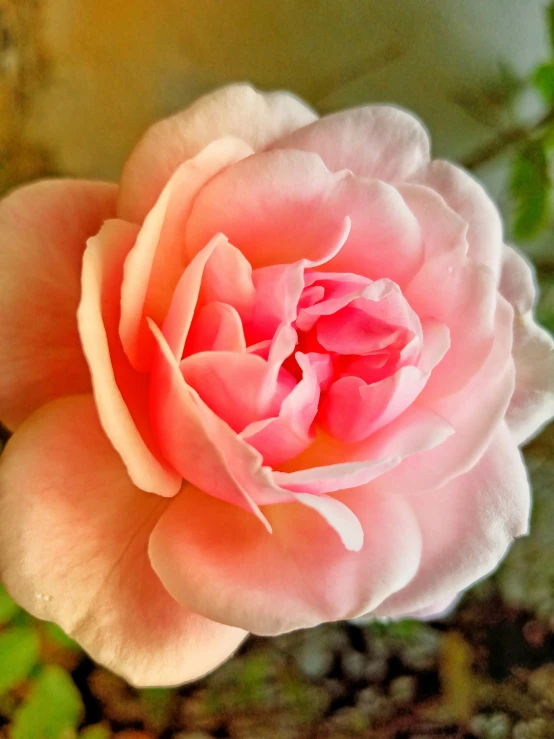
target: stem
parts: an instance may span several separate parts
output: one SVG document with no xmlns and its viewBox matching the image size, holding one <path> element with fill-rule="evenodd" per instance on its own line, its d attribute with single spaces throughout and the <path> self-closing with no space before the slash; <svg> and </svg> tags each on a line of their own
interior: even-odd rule
<svg viewBox="0 0 554 739">
<path fill-rule="evenodd" d="M 464 159 L 461 163 L 464 168 L 470 170 L 476 169 L 495 158 L 511 147 L 528 141 L 541 133 L 543 129 L 554 122 L 554 109 L 553 109 L 531 127 L 526 127 L 520 126 L 511 128 L 499 134 L 497 138 L 481 147 Z"/>
</svg>

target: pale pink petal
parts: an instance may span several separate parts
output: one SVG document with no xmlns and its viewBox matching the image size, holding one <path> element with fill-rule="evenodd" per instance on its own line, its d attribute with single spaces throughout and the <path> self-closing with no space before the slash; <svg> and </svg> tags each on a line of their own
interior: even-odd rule
<svg viewBox="0 0 554 739">
<path fill-rule="evenodd" d="M 359 176 L 393 182 L 401 181 L 429 162 L 429 139 L 425 129 L 415 116 L 398 108 L 383 106 L 365 106 L 335 113 L 325 117 L 276 141 L 271 147 L 297 149 L 318 153 L 329 169 L 335 171 L 347 168 Z"/>
<path fill-rule="evenodd" d="M 81 263 L 87 238 L 97 232 L 105 219 L 114 215 L 117 187 L 106 183 L 71 180 L 53 180 L 40 182 L 17 189 L 0 203 L 0 420 L 13 429 L 44 403 L 66 394 L 90 391 L 90 375 L 81 350 L 75 314 L 79 300 Z"/>
<path fill-rule="evenodd" d="M 143 490 L 166 496 L 178 493 L 182 478 L 161 456 L 151 431 L 148 415 L 148 378 L 134 369 L 130 364 L 120 342 L 118 331 L 120 316 L 120 291 L 124 261 L 137 236 L 138 226 L 119 220 L 111 220 L 106 222 L 99 234 L 89 240 L 83 259 L 81 300 L 78 310 L 78 325 L 84 353 L 90 368 L 95 399 L 103 428 L 123 460 L 134 483 Z"/>
<path fill-rule="evenodd" d="M 455 394 L 434 401 L 424 401 L 425 389 L 416 401 L 444 418 L 455 428 L 455 434 L 445 440 L 440 446 L 412 456 L 375 483 L 383 489 L 402 489 L 419 491 L 438 486 L 471 468 L 487 449 L 496 430 L 504 418 L 514 390 L 514 364 L 510 353 L 513 319 L 513 312 L 509 304 L 499 295 L 495 327 L 495 339 L 486 361 L 466 385 Z M 427 386 L 432 380 L 432 373 Z"/>
<path fill-rule="evenodd" d="M 422 185 L 407 183 L 403 183 L 396 186 L 398 191 L 418 222 L 424 247 L 425 261 L 444 252 L 455 252 L 461 248 L 467 250 L 467 243 L 468 223 L 448 205 L 444 198 L 432 188 Z"/>
<path fill-rule="evenodd" d="M 242 352 L 246 351 L 246 343 L 241 319 L 236 309 L 226 303 L 210 302 L 205 305 L 195 313 L 185 344 L 184 357 L 200 352 L 209 351 L 225 351 Z"/>
<path fill-rule="evenodd" d="M 357 377 L 344 377 L 332 384 L 323 401 L 318 417 L 331 435 L 344 443 L 356 443 L 366 438 L 383 426 L 391 422 L 412 404 L 424 387 L 427 377 L 418 367 L 406 366 L 399 369 L 393 374 L 377 382 L 369 384 Z"/>
<path fill-rule="evenodd" d="M 189 487 L 172 504 L 159 521 L 150 539 L 150 556 L 153 567 L 174 597 L 199 613 L 231 625 L 237 625 L 263 635 L 275 634 L 324 622 L 353 617 L 374 607 L 406 584 L 417 570 L 421 545 L 419 531 L 409 507 L 394 495 L 376 496 L 364 488 L 340 496 L 340 501 L 347 506 L 358 520 L 365 535 L 362 550 L 348 551 L 340 537 L 324 519 L 322 506 L 318 512 L 298 503 L 263 507 L 274 531 L 271 536 L 241 509 L 225 504 Z M 324 513 L 337 524 L 338 511 L 329 510 Z M 359 534 L 355 534 L 353 544 L 359 544 Z M 346 534 L 342 522 L 339 529 Z"/>
<path fill-rule="evenodd" d="M 169 307 L 174 290 L 187 264 L 184 245 L 185 226 L 195 198 L 202 186 L 219 171 L 253 152 L 243 141 L 232 139 L 222 139 L 214 142 L 192 159 L 179 167 L 168 182 L 153 208 L 148 214 L 126 261 L 121 296 L 120 336 L 126 352 L 131 362 L 137 369 L 144 370 L 148 368 L 152 351 L 152 337 L 145 319 L 150 318 L 161 325 Z"/>
<path fill-rule="evenodd" d="M 221 232 L 239 249 L 254 268 L 277 264 L 289 264 L 303 259 L 318 262 L 340 249 L 348 236 L 350 225 L 345 222 L 350 213 L 349 203 L 345 201 L 338 206 L 332 202 L 334 193 L 340 186 L 342 175 L 332 175 L 316 155 L 293 151 L 259 153 L 241 161 L 218 174 L 202 189 L 195 202 L 187 225 L 186 236 L 187 253 L 191 258 L 217 233 Z"/>
<path fill-rule="evenodd" d="M 513 539 L 527 533 L 530 504 L 529 486 L 524 465 L 516 445 L 504 423 L 500 425 L 494 436 L 489 448 L 478 463 L 469 471 L 437 489 L 428 489 L 414 495 L 407 488 L 407 498 L 419 522 L 422 534 L 423 552 L 419 572 L 406 588 L 383 603 L 373 614 L 377 617 L 397 617 L 427 607 L 431 602 L 449 598 L 453 592 L 461 591 L 496 568 Z"/>
<path fill-rule="evenodd" d="M 385 480 L 393 473 L 380 471 L 378 466 L 385 462 L 387 466 L 393 459 L 398 464 L 404 459 L 423 451 L 439 447 L 456 432 L 454 428 L 447 420 L 431 410 L 421 408 L 414 404 L 398 417 L 374 433 L 369 438 L 355 444 L 346 444 L 318 430 L 316 439 L 312 445 L 296 458 L 280 467 L 280 472 L 305 473 L 310 477 L 313 469 L 319 468 L 316 474 L 326 477 L 328 482 L 334 474 L 333 467 L 341 466 L 344 484 L 347 480 L 343 472 L 348 471 L 351 475 L 362 474 L 365 465 L 370 479 L 382 479 L 372 472 L 377 471 Z M 322 459 L 326 462 L 327 467 L 320 467 Z M 395 489 L 384 484 L 383 489 Z"/>
<path fill-rule="evenodd" d="M 252 354 L 220 351 L 209 351 L 189 356 L 180 363 L 180 368 L 186 383 L 198 393 L 200 397 L 213 412 L 231 426 L 238 434 L 249 424 L 277 415 L 285 398 L 296 384 L 295 379 L 284 370 L 279 373 L 268 392 L 267 385 L 271 371 L 271 365 L 258 356 Z"/>
<path fill-rule="evenodd" d="M 520 254 L 509 247 L 505 247 L 500 286 L 500 291 L 515 309 L 513 354 L 516 372 L 515 389 L 506 416 L 506 421 L 518 444 L 526 442 L 547 422 L 554 416 L 554 342 L 549 334 L 534 321 L 533 314 L 535 295 L 534 277 L 530 266 Z"/>
<path fill-rule="evenodd" d="M 491 269 L 495 275 L 499 274 L 501 263 L 501 255 L 503 244 L 503 232 L 501 219 L 497 209 L 482 185 L 475 180 L 468 173 L 451 163 L 439 160 L 435 160 L 425 166 L 418 172 L 410 176 L 411 181 L 432 188 L 442 196 L 448 205 L 468 223 L 467 241 L 469 246 L 469 256 L 472 261 L 485 265 Z"/>
<path fill-rule="evenodd" d="M 287 472 L 273 471 L 273 478 L 276 484 L 283 489 L 298 493 L 304 493 L 312 495 L 322 495 L 365 485 L 399 464 L 402 458 L 390 456 L 382 459 L 340 463 L 332 464 L 305 469 L 294 472 Z"/>
<path fill-rule="evenodd" d="M 450 347 L 450 330 L 445 324 L 428 317 L 421 319 L 422 337 L 422 346 L 421 355 L 419 359 L 418 366 L 422 372 L 427 373 L 434 369 L 441 361 L 448 351 Z"/>
<path fill-rule="evenodd" d="M 232 136 L 242 139 L 256 151 L 267 146 L 280 136 L 314 121 L 317 117 L 314 112 L 292 95 L 285 93 L 260 93 L 247 84 L 234 84 L 212 92 L 196 101 L 193 105 L 171 117 L 154 124 L 144 135 L 128 159 L 122 175 L 118 212 L 122 218 L 140 223 L 154 204 L 166 183 L 179 165 L 194 156 L 210 143 L 225 136 Z"/>
<path fill-rule="evenodd" d="M 503 296 L 514 308 L 517 313 L 523 315 L 531 311 L 535 305 L 537 295 L 536 278 L 534 272 L 533 265 L 525 258 L 523 254 L 512 247 L 504 245 L 502 255 L 502 268 L 499 281 L 499 291 Z"/>
<path fill-rule="evenodd" d="M 239 438 L 235 432 L 204 403 L 198 394 L 186 382 L 173 355 L 162 334 L 154 323 L 150 322 L 157 348 L 153 361 L 150 386 L 150 415 L 154 435 L 165 456 L 187 481 L 198 486 L 208 494 L 242 508 L 255 516 L 258 520 L 257 525 L 269 526 L 253 497 L 259 497 L 266 489 L 273 496 L 279 492 L 270 476 L 270 468 L 264 468 L 261 455 Z"/>
<path fill-rule="evenodd" d="M 514 341 L 513 356 L 516 374 L 515 389 L 506 413 L 506 420 L 511 431 L 519 444 L 524 443 L 534 436 L 554 415 L 554 341 L 548 332 L 535 323 L 531 314 L 524 316 L 516 315 L 514 321 Z"/>
<path fill-rule="evenodd" d="M 497 294 L 494 275 L 488 268 L 469 261 L 465 254 L 465 249 L 461 247 L 455 251 L 440 253 L 425 263 L 404 291 L 405 298 L 421 319 L 432 318 L 446 325 L 450 332 L 450 347 L 446 355 L 433 372 L 423 394 L 424 399 L 434 398 L 456 392 L 474 375 L 485 360 L 494 340 L 494 325 Z"/>
<path fill-rule="evenodd" d="M 1 577 L 8 591 L 16 601 L 37 618 L 55 621 L 96 660 L 135 685 L 171 685 L 198 678 L 215 667 L 235 650 L 246 633 L 208 620 L 177 604 L 161 584 L 149 562 L 147 552 L 148 538 L 167 503 L 161 498 L 141 492 L 131 482 L 122 463 L 101 430 L 91 395 L 58 399 L 35 413 L 16 433 L 4 452 L 0 469 L 0 513 L 3 523 L 0 539 Z"/>
</svg>

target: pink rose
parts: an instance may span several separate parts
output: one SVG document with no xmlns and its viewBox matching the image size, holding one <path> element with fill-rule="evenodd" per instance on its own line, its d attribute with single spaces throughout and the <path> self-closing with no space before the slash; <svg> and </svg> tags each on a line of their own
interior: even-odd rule
<svg viewBox="0 0 554 739">
<path fill-rule="evenodd" d="M 119 185 L 63 180 L 24 186 L 5 199 L 0 209 L 0 416 L 15 432 L 0 463 L 0 561 L 2 578 L 13 597 L 35 616 L 56 621 L 96 659 L 137 684 L 173 684 L 201 676 L 230 655 L 249 632 L 270 635 L 343 618 L 422 616 L 443 610 L 460 592 L 496 567 L 512 540 L 528 530 L 529 488 L 518 446 L 554 414 L 553 341 L 533 321 L 534 284 L 530 268 L 517 252 L 503 244 L 499 214 L 480 185 L 453 164 L 429 160 L 428 136 L 415 118 L 392 107 L 364 107 L 319 119 L 302 103 L 287 94 L 261 95 L 247 86 L 232 86 L 205 97 L 185 111 L 150 128 L 131 155 Z"/>
</svg>

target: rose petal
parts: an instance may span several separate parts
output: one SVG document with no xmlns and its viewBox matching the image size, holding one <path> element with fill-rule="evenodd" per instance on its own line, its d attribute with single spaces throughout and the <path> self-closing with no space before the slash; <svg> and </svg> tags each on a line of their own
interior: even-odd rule
<svg viewBox="0 0 554 739">
<path fill-rule="evenodd" d="M 19 189 L 0 202 L 0 373 L 0 419 L 13 429 L 42 404 L 66 394 L 90 391 L 90 375 L 82 353 L 75 314 L 79 300 L 81 262 L 87 238 L 97 232 L 105 219 L 114 215 L 117 188 L 111 184 L 73 180 L 42 181 Z"/>
<path fill-rule="evenodd" d="M 429 162 L 429 139 L 425 129 L 415 116 L 400 109 L 388 106 L 364 106 L 332 114 L 291 133 L 273 143 L 271 147 L 303 150 L 319 154 L 331 172 L 347 168 L 359 176 L 392 182 L 402 181 L 415 171 Z"/>
<path fill-rule="evenodd" d="M 246 352 L 246 343 L 242 323 L 239 315 L 235 308 L 225 303 L 215 302 L 210 302 L 197 311 L 193 318 L 189 332 L 186 339 L 184 357 L 200 352 L 211 351 Z"/>
<path fill-rule="evenodd" d="M 147 543 L 151 531 L 165 507 L 164 499 L 144 493 L 132 485 L 120 460 L 102 432 L 90 395 L 60 399 L 38 411 L 21 427 L 6 448 L 0 468 L 0 514 L 4 523 L 0 538 L 1 577 L 13 599 L 38 618 L 54 620 L 96 660 L 135 685 L 170 685 L 198 678 L 227 658 L 243 639 L 246 633 L 208 620 L 175 603 L 151 568 L 147 554 Z"/>
<path fill-rule="evenodd" d="M 511 344 L 513 317 L 511 306 L 500 295 L 495 320 L 494 343 L 485 362 L 480 369 L 458 393 L 433 401 L 424 401 L 425 389 L 416 401 L 438 414 L 451 423 L 456 433 L 437 447 L 412 456 L 375 483 L 383 489 L 409 489 L 415 492 L 444 484 L 449 479 L 465 472 L 473 466 L 487 449 L 498 426 L 504 418 L 514 389 L 514 365 L 511 355 Z M 427 385 L 432 381 L 432 374 Z"/>
<path fill-rule="evenodd" d="M 187 264 L 184 246 L 184 236 L 185 226 L 195 197 L 204 184 L 220 170 L 252 153 L 251 149 L 241 140 L 223 139 L 211 143 L 194 158 L 181 165 L 175 172 L 165 187 L 153 208 L 148 214 L 126 261 L 121 294 L 120 336 L 125 350 L 133 366 L 143 371 L 149 367 L 152 350 L 152 337 L 146 322 L 147 317 L 161 325 L 169 307 L 173 293 Z"/>
<path fill-rule="evenodd" d="M 428 606 L 431 602 L 449 598 L 454 591 L 461 591 L 496 568 L 514 537 L 527 533 L 530 504 L 529 486 L 524 465 L 516 445 L 506 426 L 502 424 L 498 429 L 488 450 L 473 468 L 439 488 L 422 491 L 413 496 L 408 490 L 410 504 L 419 522 L 423 541 L 423 552 L 419 572 L 407 587 L 380 605 L 373 614 L 377 617 L 397 617 Z"/>
<path fill-rule="evenodd" d="M 253 354 L 218 351 L 209 351 L 187 357 L 180 364 L 180 369 L 187 384 L 196 391 L 209 408 L 239 434 L 249 424 L 278 414 L 283 401 L 296 384 L 293 377 L 283 370 L 272 383 L 272 366 L 267 362 Z M 271 387 L 267 387 L 269 380 Z"/>
<path fill-rule="evenodd" d="M 275 634 L 324 622 L 352 617 L 378 604 L 409 581 L 417 569 L 421 544 L 419 533 L 408 507 L 394 495 L 374 496 L 363 488 L 340 496 L 340 501 L 348 507 L 360 522 L 365 535 L 362 549 L 358 552 L 348 551 L 341 540 L 321 515 L 299 502 L 263 508 L 274 529 L 271 536 L 243 511 L 205 495 L 193 488 L 187 488 L 184 495 L 179 496 L 158 522 L 150 541 L 150 556 L 152 564 L 164 584 L 176 599 L 198 612 L 228 624 L 239 625 L 262 635 Z"/>
<path fill-rule="evenodd" d="M 496 299 L 497 294 L 494 276 L 488 268 L 469 261 L 465 254 L 465 247 L 454 251 L 441 253 L 426 262 L 404 291 L 405 298 L 421 319 L 432 318 L 446 325 L 450 332 L 450 347 L 447 354 L 433 372 L 423 394 L 424 399 L 436 398 L 456 392 L 476 373 L 485 360 L 494 340 Z"/>
<path fill-rule="evenodd" d="M 463 170 L 447 161 L 434 160 L 409 177 L 411 181 L 431 188 L 440 194 L 449 206 L 468 223 L 467 241 L 469 246 L 469 256 L 472 261 L 485 265 L 491 269 L 495 276 L 499 274 L 503 241 L 502 222 L 497 209 L 481 184 Z"/>
<path fill-rule="evenodd" d="M 118 207 L 119 217 L 140 223 L 154 204 L 166 183 L 179 165 L 194 156 L 210 143 L 225 136 L 234 136 L 242 139 L 255 150 L 262 149 L 277 138 L 316 119 L 315 113 L 293 96 L 285 93 L 260 93 L 247 84 L 234 84 L 215 91 L 201 98 L 189 107 L 173 116 L 155 124 L 146 132 L 128 159 L 123 172 Z"/>
<path fill-rule="evenodd" d="M 239 438 L 234 431 L 205 404 L 196 392 L 187 384 L 163 335 L 154 323 L 150 322 L 151 329 L 156 340 L 157 349 L 153 359 L 150 387 L 150 416 L 154 435 L 167 460 L 191 483 L 199 486 L 209 494 L 253 513 L 265 527 L 269 525 L 253 499 L 253 495 L 267 488 L 274 496 L 276 487 L 269 475 L 269 468 L 263 468 L 261 455 Z"/>
<path fill-rule="evenodd" d="M 370 385 L 356 377 L 344 377 L 332 384 L 325 397 L 319 416 L 325 427 L 332 436 L 345 443 L 356 443 L 366 438 L 372 433 L 393 420 L 411 405 L 424 387 L 427 377 L 418 367 L 406 366 L 399 369 L 392 375 Z"/>
<path fill-rule="evenodd" d="M 118 331 L 120 316 L 120 290 L 124 261 L 136 238 L 138 227 L 120 220 L 111 220 L 106 222 L 99 234 L 89 240 L 83 259 L 81 300 L 78 310 L 78 325 L 84 352 L 91 372 L 94 394 L 103 428 L 126 465 L 132 480 L 140 489 L 166 496 L 177 494 L 181 484 L 182 477 L 163 460 L 151 432 L 148 414 L 148 376 L 139 373 L 131 366 L 120 343 Z"/>
<path fill-rule="evenodd" d="M 530 266 L 521 255 L 509 247 L 505 247 L 500 285 L 500 290 L 515 309 L 513 354 L 516 372 L 515 389 L 506 416 L 506 421 L 518 444 L 524 443 L 540 430 L 542 426 L 554 416 L 554 341 L 548 333 L 534 322 L 532 311 L 535 298 L 534 277 Z"/>
<path fill-rule="evenodd" d="M 255 268 L 276 264 L 293 263 L 303 258 L 316 262 L 343 245 L 346 238 L 345 219 L 348 215 L 344 208 L 340 211 L 328 207 L 324 198 L 334 186 L 334 179 L 317 156 L 288 151 L 259 154 L 242 161 L 213 179 L 199 194 L 188 222 L 186 240 L 188 254 L 192 256 L 216 233 L 223 232 Z"/>
</svg>

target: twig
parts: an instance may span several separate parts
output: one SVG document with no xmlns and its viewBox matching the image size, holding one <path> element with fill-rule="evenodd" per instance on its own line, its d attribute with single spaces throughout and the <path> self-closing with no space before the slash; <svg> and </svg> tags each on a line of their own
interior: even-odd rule
<svg viewBox="0 0 554 739">
<path fill-rule="evenodd" d="M 499 134 L 497 138 L 481 147 L 464 159 L 461 163 L 463 167 L 469 170 L 473 170 L 494 159 L 512 146 L 531 140 L 546 127 L 554 122 L 554 108 L 530 128 L 521 126 L 511 128 Z"/>
</svg>

